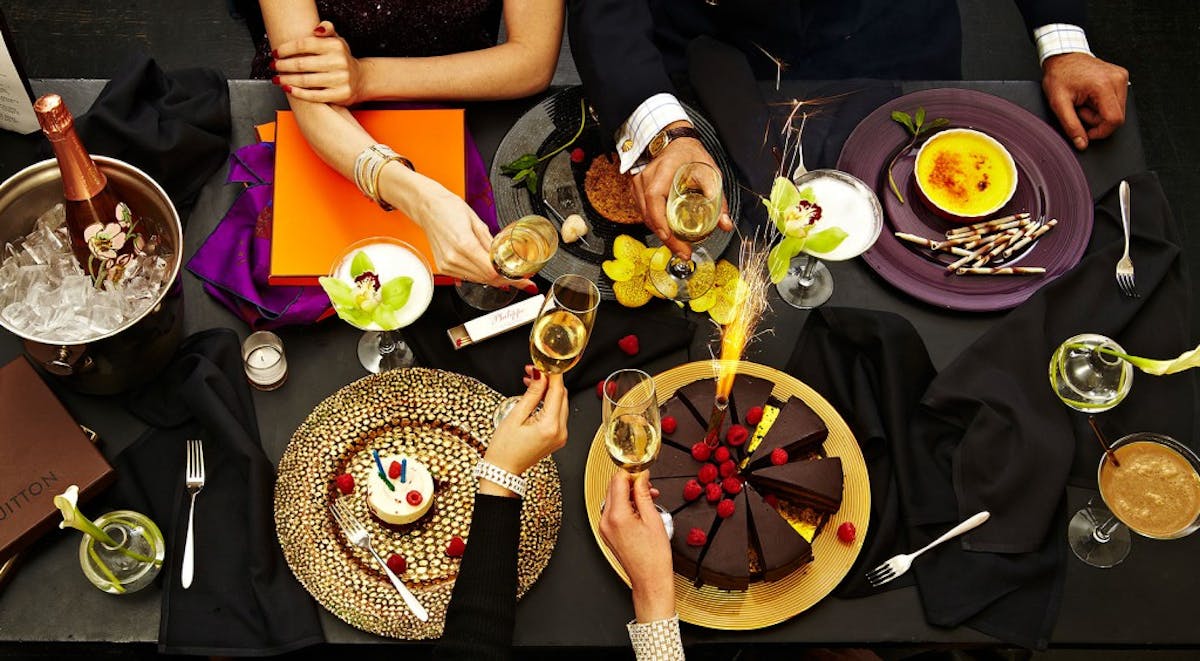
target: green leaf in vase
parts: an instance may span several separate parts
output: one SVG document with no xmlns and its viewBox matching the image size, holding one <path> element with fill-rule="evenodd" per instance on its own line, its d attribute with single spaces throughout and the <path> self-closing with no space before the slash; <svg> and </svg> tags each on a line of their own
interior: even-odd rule
<svg viewBox="0 0 1200 661">
<path fill-rule="evenodd" d="M 818 254 L 828 253 L 836 249 L 848 236 L 847 232 L 838 227 L 830 227 L 813 233 L 811 233 L 803 247 L 810 252 Z"/>
<path fill-rule="evenodd" d="M 363 251 L 359 251 L 354 256 L 351 265 L 350 273 L 351 277 L 356 279 L 365 272 L 375 272 L 375 267 L 369 256 Z"/>
<path fill-rule="evenodd" d="M 1116 356 L 1136 366 L 1143 372 L 1157 376 L 1174 374 L 1196 367 L 1200 367 L 1200 346 L 1183 353 L 1174 359 L 1164 360 L 1157 360 L 1134 356 L 1112 350 L 1106 347 L 1101 347 L 1099 351 Z"/>
</svg>

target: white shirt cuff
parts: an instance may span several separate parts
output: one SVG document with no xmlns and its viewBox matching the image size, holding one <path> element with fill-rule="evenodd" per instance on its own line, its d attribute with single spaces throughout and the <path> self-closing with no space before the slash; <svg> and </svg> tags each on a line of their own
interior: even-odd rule
<svg viewBox="0 0 1200 661">
<path fill-rule="evenodd" d="M 615 135 L 617 150 L 620 157 L 620 171 L 624 173 L 629 171 L 645 150 L 654 136 L 668 125 L 674 122 L 689 119 L 687 113 L 675 96 L 669 93 L 659 93 L 647 99 L 635 109 L 626 122 L 619 127 Z"/>
<path fill-rule="evenodd" d="M 685 655 L 681 640 L 678 615 L 671 618 L 646 623 L 628 622 L 627 627 L 636 661 L 685 661 Z"/>
<path fill-rule="evenodd" d="M 1069 24 L 1056 23 L 1043 26 L 1035 29 L 1033 34 L 1039 58 L 1039 62 L 1044 64 L 1045 60 L 1056 55 L 1078 52 L 1092 54 L 1085 32 L 1081 27 Z"/>
</svg>

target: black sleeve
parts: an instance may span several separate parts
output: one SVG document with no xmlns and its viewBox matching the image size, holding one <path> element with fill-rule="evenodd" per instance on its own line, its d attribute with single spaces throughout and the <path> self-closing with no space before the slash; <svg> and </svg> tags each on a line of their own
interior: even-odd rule
<svg viewBox="0 0 1200 661">
<path fill-rule="evenodd" d="M 482 661 L 511 659 L 517 588 L 517 557 L 519 541 L 521 499 L 476 494 L 469 537 L 448 608 L 443 635 L 431 657 L 440 660 L 460 660 Z"/>
<path fill-rule="evenodd" d="M 1086 2 L 1082 0 L 1015 0 L 1017 5 L 1021 12 L 1027 27 L 1031 31 L 1042 26 L 1053 23 L 1064 23 L 1086 28 Z"/>
<path fill-rule="evenodd" d="M 654 26 L 648 0 L 569 0 L 568 25 L 572 54 L 589 99 L 598 114 L 601 126 L 612 135 L 637 107 L 649 97 L 662 92 L 674 92 L 660 53 L 653 40 Z"/>
</svg>

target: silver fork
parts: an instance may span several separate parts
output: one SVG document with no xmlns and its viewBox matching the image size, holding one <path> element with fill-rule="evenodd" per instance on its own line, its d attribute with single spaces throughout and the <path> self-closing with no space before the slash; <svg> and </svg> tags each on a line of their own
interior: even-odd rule
<svg viewBox="0 0 1200 661">
<path fill-rule="evenodd" d="M 369 533 L 359 520 L 355 517 L 348 504 L 344 499 L 339 497 L 329 506 L 336 522 L 349 541 L 354 545 L 367 550 L 378 563 L 402 598 L 406 605 L 420 621 L 424 622 L 428 620 L 428 612 L 372 547 Z"/>
<path fill-rule="evenodd" d="M 867 573 L 866 577 L 873 587 L 877 587 L 897 578 L 907 572 L 916 558 L 927 551 L 948 540 L 972 530 L 988 520 L 990 514 L 986 510 L 972 516 L 924 547 L 911 554 L 901 554 L 893 557 L 871 571 Z"/>
<path fill-rule="evenodd" d="M 1121 292 L 1128 297 L 1140 297 L 1135 285 L 1134 268 L 1130 255 L 1130 188 L 1127 181 L 1122 180 L 1119 186 L 1119 199 L 1124 235 L 1124 254 L 1116 265 L 1115 276 Z"/>
<path fill-rule="evenodd" d="M 186 487 L 190 495 L 190 502 L 185 546 L 181 576 L 181 584 L 184 589 L 189 588 L 192 583 L 194 575 L 194 556 L 193 519 L 196 497 L 202 489 L 205 483 L 205 468 L 202 441 L 197 439 L 191 439 L 186 442 L 186 460 L 185 481 Z"/>
</svg>

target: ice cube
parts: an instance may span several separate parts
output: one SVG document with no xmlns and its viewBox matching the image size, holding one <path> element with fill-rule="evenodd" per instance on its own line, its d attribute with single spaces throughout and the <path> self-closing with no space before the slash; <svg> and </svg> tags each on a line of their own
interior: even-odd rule
<svg viewBox="0 0 1200 661">
<path fill-rule="evenodd" d="M 58 291 L 58 298 L 62 306 L 69 310 L 77 310 L 83 308 L 93 288 L 90 277 L 81 274 L 64 277 L 60 284 Z"/>
<path fill-rule="evenodd" d="M 111 332 L 121 325 L 124 319 L 124 315 L 121 309 L 105 306 L 94 306 L 89 309 L 88 314 L 91 329 L 96 332 L 101 333 Z"/>
<path fill-rule="evenodd" d="M 7 305 L 0 313 L 3 317 L 6 323 L 16 330 L 27 331 L 36 323 L 37 317 L 33 308 L 23 302 L 19 301 Z"/>
</svg>

